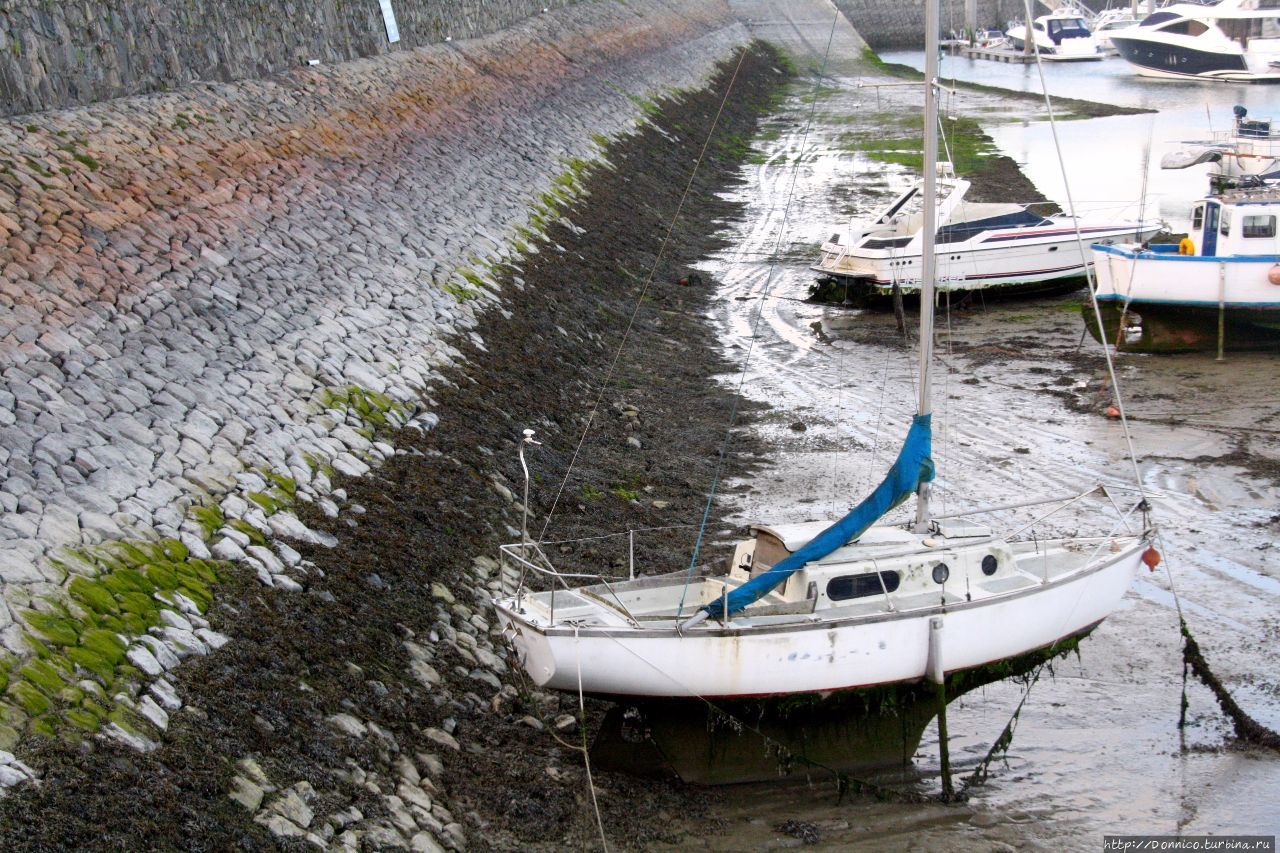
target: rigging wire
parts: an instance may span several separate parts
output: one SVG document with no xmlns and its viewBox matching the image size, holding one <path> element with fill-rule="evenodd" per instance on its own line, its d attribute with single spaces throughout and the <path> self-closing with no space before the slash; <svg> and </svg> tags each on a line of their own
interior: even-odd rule
<svg viewBox="0 0 1280 853">
<path fill-rule="evenodd" d="M 769 298 L 778 269 L 778 254 L 787 226 L 798 174 L 816 112 L 818 96 L 827 65 L 836 27 L 841 15 L 837 8 L 833 17 L 819 74 L 815 77 L 809 115 L 800 142 L 800 150 L 794 165 L 786 202 L 766 280 L 752 324 L 752 332 L 731 406 L 728 422 L 694 544 L 677 612 L 677 618 L 682 616 L 689 583 L 696 565 L 720 479 L 722 474 L 737 417 L 738 408 L 766 303 Z"/>
<path fill-rule="evenodd" d="M 597 414 L 601 403 L 610 384 L 658 267 L 664 258 L 675 228 L 710 145 L 748 51 L 744 48 L 739 51 L 738 60 L 689 177 L 655 259 L 647 275 L 595 400 L 586 424 L 572 455 L 564 476 L 558 488 L 539 535 L 539 541 L 545 536 Z"/>
<path fill-rule="evenodd" d="M 1237 736 L 1245 741 L 1280 750 L 1280 734 L 1259 724 L 1240 708 L 1209 668 L 1188 626 L 1177 592 L 1170 563 L 1166 560 L 1166 570 L 1179 619 L 1180 632 L 1183 638 L 1184 675 L 1188 666 L 1210 688 L 1222 709 L 1233 722 Z M 1105 339 L 1104 326 L 1092 268 L 1086 264 L 1087 284 L 1095 321 L 1103 339 L 1101 343 L 1124 437 L 1133 469 L 1136 487 L 1141 499 L 1141 505 L 1150 506 L 1144 487 L 1111 350 Z M 1037 47 L 1035 52 L 1036 64 L 1048 113 L 1051 133 L 1057 153 L 1071 216 L 1075 217 L 1075 207 L 1067 177 L 1051 99 L 1045 81 L 1042 58 Z M 1075 226 L 1077 244 L 1083 260 L 1084 245 L 1078 219 Z M 1167 553 L 1162 534 L 1157 530 L 1155 536 Z M 1180 723 L 1185 723 L 1185 696 L 1184 692 L 1183 718 Z"/>
</svg>

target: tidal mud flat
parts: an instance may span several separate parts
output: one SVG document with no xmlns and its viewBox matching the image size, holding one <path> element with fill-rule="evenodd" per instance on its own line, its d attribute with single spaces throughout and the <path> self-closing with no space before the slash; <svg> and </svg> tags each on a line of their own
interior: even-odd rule
<svg viewBox="0 0 1280 853">
<path fill-rule="evenodd" d="M 824 773 L 792 787 L 752 785 L 730 791 L 709 812 L 726 823 L 721 835 L 689 836 L 695 848 L 717 850 L 798 844 L 778 827 L 798 824 L 821 849 L 877 849 L 896 843 L 953 849 L 1096 849 L 1108 832 L 1276 832 L 1276 816 L 1257 804 L 1275 799 L 1274 754 L 1241 745 L 1207 689 L 1190 681 L 1188 726 L 1179 729 L 1183 663 L 1174 592 L 1215 671 L 1251 715 L 1275 728 L 1280 719 L 1274 645 L 1280 573 L 1273 548 L 1277 502 L 1274 357 L 1233 352 L 1220 364 L 1210 356 L 1119 357 L 1118 370 L 1132 426 L 1141 482 L 1154 503 L 1167 564 L 1138 578 L 1121 608 L 1034 685 L 1002 681 L 960 698 L 948 708 L 952 769 L 964 775 L 977 768 L 1011 719 L 1017 721 L 1009 750 L 962 807 L 841 799 Z M 918 92 L 876 93 L 855 76 L 814 84 L 772 117 L 747 182 L 735 197 L 747 205 L 742 228 L 731 229 L 732 248 L 703 267 L 724 284 L 712 320 L 741 367 L 744 393 L 771 406 L 752 431 L 771 450 L 769 467 L 737 483 L 735 521 L 831 519 L 873 487 L 893 460 L 914 404 L 915 335 L 902 340 L 889 313 L 817 305 L 808 300 L 818 246 L 842 219 L 865 215 L 915 178 L 908 163 L 892 163 L 849 141 L 852 134 L 873 138 L 879 118 L 919 111 Z M 1120 424 L 1104 415 L 1112 403 L 1103 356 L 1081 321 L 1081 293 L 1047 299 L 943 305 L 938 323 L 935 399 L 936 503 L 949 511 L 1074 491 L 1096 482 L 1132 485 L 1134 476 Z M 905 784 L 906 791 L 937 794 L 938 733 L 927 728 Z M 1008 114 L 990 92 L 957 99 L 955 109 L 986 124 Z M 1065 526 L 1090 520 L 1077 514 Z"/>
</svg>

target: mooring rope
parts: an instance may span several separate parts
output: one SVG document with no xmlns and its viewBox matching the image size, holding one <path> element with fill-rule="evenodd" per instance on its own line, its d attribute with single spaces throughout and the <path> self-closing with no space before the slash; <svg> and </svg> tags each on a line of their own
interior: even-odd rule
<svg viewBox="0 0 1280 853">
<path fill-rule="evenodd" d="M 1185 674 L 1188 668 L 1213 692 L 1219 705 L 1233 724 L 1237 737 L 1246 742 L 1280 751 L 1280 734 L 1260 724 L 1239 707 L 1225 687 L 1212 671 L 1191 632 L 1177 594 L 1167 548 L 1158 529 L 1155 536 L 1164 551 L 1166 572 L 1177 610 L 1180 634 L 1183 638 L 1184 686 L 1179 726 L 1184 726 L 1187 703 L 1185 692 Z M 1116 407 L 1134 472 L 1136 485 L 1142 500 L 1147 501 L 1111 350 L 1105 339 L 1105 332 L 1092 269 L 1085 263 L 1089 294 L 1116 403 Z M 1037 48 L 1035 55 L 1055 147 L 1058 157 L 1070 214 L 1074 218 L 1076 214 L 1056 126 L 1056 121 L 1044 76 L 1043 61 Z M 1075 219 L 1077 245 L 1084 260 L 1084 245 L 1078 219 Z"/>
<path fill-rule="evenodd" d="M 1157 532 L 1157 538 L 1165 555 L 1165 566 L 1178 618 L 1180 633 L 1183 639 L 1183 675 L 1178 728 L 1185 729 L 1189 703 L 1187 695 L 1187 673 L 1192 672 L 1212 692 L 1221 710 L 1231 721 L 1238 739 L 1262 747 L 1280 751 L 1280 734 L 1260 723 L 1240 707 L 1210 667 L 1190 629 L 1175 585 L 1167 548 L 1161 534 Z"/>
<path fill-rule="evenodd" d="M 580 726 L 583 744 L 582 749 L 583 759 L 593 808 L 604 853 L 608 853 L 609 848 L 599 807 L 590 764 L 589 749 L 587 741 L 585 703 L 582 681 L 581 656 L 580 650 L 577 656 L 577 673 Z M 575 650 L 578 650 L 578 627 L 574 626 Z"/>
<path fill-rule="evenodd" d="M 740 49 L 738 60 L 676 208 L 654 261 L 645 279 L 616 350 L 592 407 L 588 419 L 572 455 L 564 476 L 558 488 L 539 535 L 540 540 L 545 536 L 560 500 L 572 474 L 578 458 L 595 419 L 604 396 L 608 389 L 646 296 L 656 275 L 657 268 L 664 258 L 673 233 L 696 178 L 705 158 L 711 142 L 748 52 L 747 47 Z"/>
<path fill-rule="evenodd" d="M 731 405 L 728 421 L 693 548 L 677 612 L 677 618 L 682 616 L 689 584 L 698 558 L 713 504 L 723 471 L 737 418 L 737 413 L 764 310 L 775 280 L 782 238 L 785 234 L 799 170 L 815 116 L 820 88 L 825 73 L 837 23 L 842 15 L 838 8 L 834 14 L 820 68 L 814 82 L 810 110 L 800 141 L 800 151 L 792 168 L 791 180 L 765 283 L 752 325 L 752 331 Z"/>
</svg>

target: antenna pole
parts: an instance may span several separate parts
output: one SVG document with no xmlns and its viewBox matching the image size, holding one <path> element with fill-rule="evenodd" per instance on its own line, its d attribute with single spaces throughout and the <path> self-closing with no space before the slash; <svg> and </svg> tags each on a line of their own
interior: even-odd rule
<svg viewBox="0 0 1280 853">
<path fill-rule="evenodd" d="M 521 555 L 523 559 L 528 559 L 527 551 L 528 545 L 528 528 L 527 523 L 528 519 L 529 487 L 530 477 L 524 454 L 525 445 L 536 446 L 542 444 L 534 439 L 535 431 L 531 429 L 524 429 L 523 438 L 519 445 L 519 458 L 524 477 L 524 483 L 522 509 L 521 544 Z"/>
<path fill-rule="evenodd" d="M 921 232 L 922 236 L 920 302 L 919 393 L 917 414 L 923 416 L 931 413 L 931 362 L 932 358 L 936 269 L 936 243 L 938 148 L 937 130 L 938 120 L 937 82 L 939 69 L 940 0 L 926 0 L 925 19 L 925 68 L 923 146 L 923 169 L 924 191 Z M 916 531 L 926 533 L 929 521 L 929 483 L 921 483 L 917 491 Z"/>
</svg>

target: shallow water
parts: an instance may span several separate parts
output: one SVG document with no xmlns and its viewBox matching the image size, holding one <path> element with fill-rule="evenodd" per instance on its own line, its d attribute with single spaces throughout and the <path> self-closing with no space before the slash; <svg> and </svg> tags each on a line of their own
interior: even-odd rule
<svg viewBox="0 0 1280 853">
<path fill-rule="evenodd" d="M 1188 729 L 1177 729 L 1182 672 L 1175 600 L 1166 571 L 1139 577 L 1119 610 L 1081 645 L 1079 658 L 1060 663 L 1030 690 L 1007 758 L 965 806 L 918 806 L 836 798 L 830 781 L 736 788 L 715 816 L 725 820 L 723 832 L 686 838 L 688 844 L 718 851 L 797 844 L 775 828 L 788 818 L 814 823 L 822 838 L 819 849 L 908 846 L 924 849 L 1098 849 L 1103 833 L 1280 832 L 1280 757 L 1236 747 L 1208 691 L 1192 682 Z M 915 347 L 897 344 L 891 316 L 805 303 L 817 246 L 839 220 L 876 204 L 883 193 L 909 180 L 899 168 L 872 164 L 841 149 L 839 136 L 869 104 L 919 110 L 919 95 L 904 89 L 869 92 L 853 77 L 838 77 L 814 110 L 797 95 L 775 120 L 778 136 L 763 144 L 769 161 L 751 168 L 739 195 L 749 208 L 727 251 L 707 266 L 724 284 L 712 321 L 743 372 L 724 380 L 774 409 L 754 427 L 776 450 L 766 472 L 737 488 L 738 520 L 796 521 L 835 516 L 873 487 L 895 456 L 914 404 Z M 1278 361 L 1267 355 L 1230 355 L 1225 363 L 1194 355 L 1162 358 L 1124 356 L 1118 368 L 1133 422 L 1142 486 L 1151 493 L 1181 605 L 1211 664 L 1250 714 L 1280 728 L 1279 561 L 1273 548 L 1278 503 L 1276 483 L 1256 472 L 1279 457 Z M 944 510 L 1075 491 L 1094 482 L 1133 484 L 1121 427 L 1100 415 L 1110 398 L 1084 389 L 1099 387 L 1101 361 L 1077 357 L 1083 331 L 1077 295 L 1046 300 L 1003 303 L 942 315 L 934 390 L 939 507 Z M 981 760 L 1027 691 L 1019 683 L 1001 682 L 960 698 L 949 707 L 952 761 L 961 774 Z M 989 129 L 1006 151 L 1023 144 L 1034 162 L 1027 174 L 1051 198 L 1055 193 L 1043 125 L 995 124 Z M 1080 134 L 1066 139 L 1070 176 L 1098 157 L 1076 140 L 1112 134 L 1115 118 L 1073 122 Z M 919 790 L 937 791 L 937 733 L 931 725 L 914 759 Z M 1179 94 L 1156 118 L 1155 140 L 1180 127 L 1200 129 Z M 1112 78 L 1096 93 L 1067 82 L 1074 96 L 1103 98 L 1106 90 L 1157 105 L 1164 97 Z M 1106 186 L 1118 196 L 1141 178 L 1116 166 Z M 1181 171 L 1178 178 L 1196 190 L 1170 190 L 1193 198 L 1203 182 Z M 1079 391 L 1085 410 L 1073 410 L 1057 391 Z M 1080 512 L 1063 522 L 1064 529 L 1093 521 Z M 1205 92 L 1229 107 L 1232 94 Z M 1024 69 L 992 64 L 991 74 Z"/>
<path fill-rule="evenodd" d="M 1068 186 L 1078 209 L 1129 208 L 1165 219 L 1175 232 L 1187 230 L 1191 203 L 1207 191 L 1209 164 L 1182 170 L 1163 170 L 1158 166 L 1161 156 L 1182 141 L 1209 139 L 1212 131 L 1231 128 L 1233 105 L 1244 105 L 1255 118 L 1280 118 L 1275 87 L 1188 81 L 1151 80 L 1138 77 L 1124 60 L 1111 56 L 1096 63 L 1044 63 L 1044 81 L 1051 96 L 1062 96 L 1159 111 L 1155 113 L 1056 123 L 1068 179 L 1063 178 L 1049 124 L 1042 120 L 1021 120 L 990 124 L 986 129 L 1002 152 L 1019 162 L 1027 175 L 1045 195 L 1066 207 Z M 943 77 L 1041 94 L 1041 76 L 1037 66 L 944 56 L 940 69 Z M 919 50 L 883 53 L 884 60 L 923 69 L 923 54 Z M 969 96 L 955 95 L 959 109 Z"/>
</svg>

